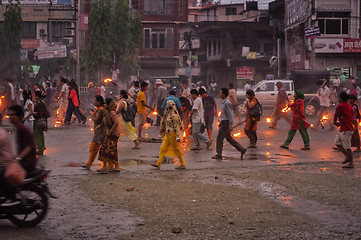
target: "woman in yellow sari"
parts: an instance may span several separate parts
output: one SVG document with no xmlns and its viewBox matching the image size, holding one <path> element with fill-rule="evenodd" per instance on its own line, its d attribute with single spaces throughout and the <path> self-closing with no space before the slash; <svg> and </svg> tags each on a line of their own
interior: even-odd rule
<svg viewBox="0 0 361 240">
<path fill-rule="evenodd" d="M 162 119 L 160 130 L 161 137 L 163 138 L 163 142 L 160 148 L 160 155 L 158 160 L 156 164 L 150 164 L 159 170 L 165 156 L 174 157 L 178 157 L 180 161 L 180 166 L 175 168 L 181 170 L 186 169 L 184 160 L 182 155 L 183 155 L 180 149 L 180 140 L 182 136 L 182 130 L 183 132 L 182 123 L 180 117 L 175 104 L 172 100 L 168 100 L 166 106 L 163 118 Z"/>
</svg>

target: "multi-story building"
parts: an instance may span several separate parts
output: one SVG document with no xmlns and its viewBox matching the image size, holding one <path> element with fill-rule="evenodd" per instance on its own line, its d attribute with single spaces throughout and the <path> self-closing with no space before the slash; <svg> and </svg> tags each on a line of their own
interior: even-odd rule
<svg viewBox="0 0 361 240">
<path fill-rule="evenodd" d="M 361 5 L 360 1 L 350 0 L 318 0 L 308 1 L 286 0 L 285 4 L 286 16 L 286 34 L 288 65 L 287 69 L 288 73 L 296 69 L 314 69 L 331 70 L 340 74 L 345 72 L 348 77 L 357 76 L 361 80 L 361 38 L 360 17 Z M 320 34 L 311 39 L 307 38 L 305 31 L 314 29 L 319 28 Z"/>
<path fill-rule="evenodd" d="M 175 76 L 179 57 L 179 24 L 187 21 L 188 15 L 188 0 L 132 0 L 131 5 L 134 12 L 141 15 L 143 19 L 142 24 L 144 39 L 141 47 L 139 64 L 141 68 L 139 75 L 140 79 L 147 79 L 158 76 Z"/>
<path fill-rule="evenodd" d="M 212 81 L 216 81 L 219 87 L 223 87 L 227 86 L 229 82 L 235 83 L 238 87 L 242 87 L 248 79 L 253 77 L 257 80 L 264 79 L 267 74 L 273 73 L 273 69 L 269 65 L 269 61 L 273 54 L 273 37 L 272 28 L 269 23 L 268 11 L 260 11 L 253 5 L 249 5 L 247 10 L 246 4 L 228 4 L 224 5 L 218 4 L 208 3 L 201 7 L 197 6 L 190 6 L 189 23 L 182 25 L 181 30 L 181 41 L 179 45 L 181 49 L 180 53 L 178 73 L 183 79 L 187 79 L 191 75 L 193 82 L 202 81 L 204 85 L 209 85 Z M 188 46 L 184 46 L 184 32 L 191 32 L 192 44 L 192 52 L 190 55 Z M 253 68 L 253 74 L 246 76 L 237 75 L 237 69 L 241 67 L 246 67 Z"/>
</svg>

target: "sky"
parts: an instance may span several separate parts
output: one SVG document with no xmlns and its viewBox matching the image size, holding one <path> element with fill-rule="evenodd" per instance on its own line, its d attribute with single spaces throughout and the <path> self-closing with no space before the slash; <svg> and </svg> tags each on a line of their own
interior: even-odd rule
<svg viewBox="0 0 361 240">
<path fill-rule="evenodd" d="M 268 3 L 273 1 L 275 0 L 258 0 L 259 8 L 262 9 L 268 9 Z M 247 1 L 245 0 L 221 0 L 222 5 L 223 4 L 236 3 L 244 3 Z"/>
</svg>

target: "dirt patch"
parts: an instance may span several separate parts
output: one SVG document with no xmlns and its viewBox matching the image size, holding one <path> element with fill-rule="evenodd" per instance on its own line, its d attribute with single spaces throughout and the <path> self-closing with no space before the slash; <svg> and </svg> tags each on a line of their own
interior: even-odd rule
<svg viewBox="0 0 361 240">
<path fill-rule="evenodd" d="M 271 200 L 266 199 L 257 192 L 241 187 L 199 183 L 196 176 L 207 174 L 212 176 L 212 171 L 205 171 L 168 172 L 164 171 L 149 175 L 145 174 L 136 176 L 125 173 L 120 175 L 93 176 L 79 179 L 79 185 L 93 200 L 116 206 L 144 219 L 138 226 L 135 232 L 125 237 L 131 239 L 226 239 L 249 238 L 272 239 L 285 238 L 289 239 L 310 238 L 334 238 L 339 237 L 338 233 L 325 230 L 322 226 L 311 219 L 296 213 L 290 209 L 282 206 Z M 134 187 L 134 191 L 126 191 L 130 186 Z M 217 177 L 216 170 L 212 177 Z"/>
</svg>

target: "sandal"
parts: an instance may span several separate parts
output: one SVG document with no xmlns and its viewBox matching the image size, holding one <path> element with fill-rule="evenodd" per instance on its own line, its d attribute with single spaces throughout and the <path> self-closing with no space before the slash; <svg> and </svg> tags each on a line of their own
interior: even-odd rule
<svg viewBox="0 0 361 240">
<path fill-rule="evenodd" d="M 160 169 L 160 166 L 156 164 L 149 164 L 154 167 L 158 170 Z"/>
<path fill-rule="evenodd" d="M 95 171 L 101 174 L 105 174 L 108 173 L 108 169 L 104 168 L 99 168 L 101 169 L 98 169 Z"/>
<path fill-rule="evenodd" d="M 132 147 L 132 149 L 140 149 L 140 147 L 139 146 L 136 146 Z"/>
<path fill-rule="evenodd" d="M 349 166 L 351 165 L 345 165 L 347 166 L 342 166 L 342 168 L 346 168 L 353 169 L 355 167 L 353 165 Z"/>
<path fill-rule="evenodd" d="M 280 148 L 289 149 L 289 146 L 283 145 L 281 145 Z"/>
<path fill-rule="evenodd" d="M 186 169 L 185 165 L 181 165 L 177 167 L 175 167 L 175 169 L 180 170 L 185 170 Z"/>
</svg>

